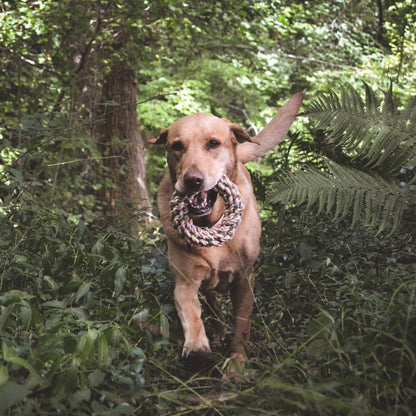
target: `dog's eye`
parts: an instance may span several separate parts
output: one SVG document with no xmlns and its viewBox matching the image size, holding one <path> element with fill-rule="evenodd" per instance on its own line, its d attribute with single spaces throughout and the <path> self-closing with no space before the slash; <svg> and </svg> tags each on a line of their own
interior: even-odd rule
<svg viewBox="0 0 416 416">
<path fill-rule="evenodd" d="M 207 147 L 210 149 L 214 149 L 220 146 L 220 142 L 216 141 L 218 140 L 212 139 L 210 140 L 209 141 Z"/>
<path fill-rule="evenodd" d="M 183 143 L 179 141 L 176 141 L 172 143 L 171 147 L 173 151 L 180 152 L 184 150 L 184 148 Z"/>
</svg>

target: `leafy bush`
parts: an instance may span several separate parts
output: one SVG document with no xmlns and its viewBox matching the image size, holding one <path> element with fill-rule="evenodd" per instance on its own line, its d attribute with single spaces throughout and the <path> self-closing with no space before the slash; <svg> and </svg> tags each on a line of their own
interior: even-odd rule
<svg viewBox="0 0 416 416">
<path fill-rule="evenodd" d="M 82 221 L 74 225 L 62 211 L 46 209 L 38 202 L 26 198 L 17 210 L 0 219 L 3 233 L 0 254 L 1 261 L 0 330 L 2 339 L 0 369 L 0 414 L 6 413 L 14 404 L 18 414 L 31 414 L 68 411 L 72 414 L 126 414 L 133 409 L 124 397 L 141 394 L 145 384 L 143 366 L 147 344 L 140 342 L 141 338 L 132 328 L 132 315 L 144 308 L 158 310 L 155 319 L 168 326 L 166 319 L 169 307 L 161 311 L 152 292 L 158 284 L 154 279 L 152 289 L 144 277 L 160 275 L 163 269 L 155 267 L 157 255 L 147 256 L 155 248 L 150 239 L 135 240 L 108 227 L 105 233 L 93 234 Z M 159 291 L 159 296 L 166 296 L 167 286 L 164 281 L 159 283 L 165 289 Z"/>
<path fill-rule="evenodd" d="M 299 222 L 299 209 L 287 212 L 283 224 L 274 224 L 270 220 L 264 230 L 264 242 L 262 264 L 257 280 L 256 295 L 258 312 L 254 317 L 258 342 L 254 360 L 258 366 L 256 385 L 267 404 L 285 410 L 284 414 L 353 414 L 410 414 L 415 402 L 415 358 L 413 346 L 416 342 L 415 321 L 415 256 L 414 231 L 388 239 L 380 238 L 373 233 L 356 227 L 350 230 L 341 222 L 335 222 L 328 216 L 317 216 L 303 212 Z"/>
</svg>

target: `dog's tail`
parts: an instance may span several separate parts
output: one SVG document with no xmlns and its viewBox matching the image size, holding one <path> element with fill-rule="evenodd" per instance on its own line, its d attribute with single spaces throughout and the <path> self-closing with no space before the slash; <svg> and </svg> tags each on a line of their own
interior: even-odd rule
<svg viewBox="0 0 416 416">
<path fill-rule="evenodd" d="M 287 134 L 297 114 L 305 95 L 305 90 L 296 94 L 286 102 L 276 115 L 259 133 L 251 142 L 247 142 L 240 144 L 237 148 L 237 155 L 239 160 L 243 163 L 264 156 L 269 151 L 275 148 L 284 138 Z"/>
</svg>

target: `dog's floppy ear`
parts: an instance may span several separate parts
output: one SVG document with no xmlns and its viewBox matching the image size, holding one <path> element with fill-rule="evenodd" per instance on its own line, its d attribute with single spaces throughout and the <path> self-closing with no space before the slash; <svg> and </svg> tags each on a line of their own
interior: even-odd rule
<svg viewBox="0 0 416 416">
<path fill-rule="evenodd" d="M 166 144 L 167 142 L 168 133 L 169 129 L 167 128 L 165 128 L 161 130 L 158 138 L 148 140 L 147 143 L 152 144 L 160 145 L 162 144 Z"/>
<path fill-rule="evenodd" d="M 252 140 L 251 136 L 240 126 L 237 124 L 230 122 L 228 119 L 225 118 L 221 119 L 225 122 L 230 129 L 233 134 L 232 138 L 241 143 L 247 141 L 251 142 Z"/>
</svg>

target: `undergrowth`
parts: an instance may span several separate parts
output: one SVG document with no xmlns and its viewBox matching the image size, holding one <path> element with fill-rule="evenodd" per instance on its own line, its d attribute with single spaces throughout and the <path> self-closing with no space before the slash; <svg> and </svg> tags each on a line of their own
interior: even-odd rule
<svg viewBox="0 0 416 416">
<path fill-rule="evenodd" d="M 326 217 L 304 213 L 300 219 L 296 210 L 283 211 L 278 222 L 271 217 L 264 224 L 261 256 L 256 267 L 255 303 L 250 358 L 244 370 L 227 379 L 221 379 L 228 362 L 225 351 L 219 351 L 197 369 L 180 360 L 182 337 L 180 324 L 173 306 L 173 286 L 169 276 L 164 235 L 157 226 L 135 239 L 123 233 L 116 223 L 105 228 L 82 222 L 74 223 L 65 212 L 43 206 L 37 201 L 27 198 L 1 218 L 0 324 L 1 344 L 0 379 L 0 414 L 21 415 L 66 414 L 70 415 L 183 414 L 219 415 L 270 414 L 295 415 L 412 415 L 416 407 L 415 382 L 415 266 L 416 262 L 415 237 L 413 229 L 391 238 L 358 228 L 351 229 Z M 225 313 L 229 310 L 229 301 L 225 299 Z"/>
</svg>

